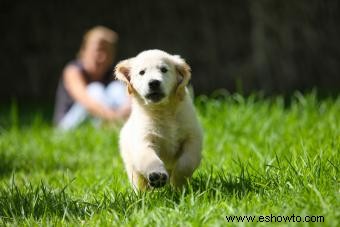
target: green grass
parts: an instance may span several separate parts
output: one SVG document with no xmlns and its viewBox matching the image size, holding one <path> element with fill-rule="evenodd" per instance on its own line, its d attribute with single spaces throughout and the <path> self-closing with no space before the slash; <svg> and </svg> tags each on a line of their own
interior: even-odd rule
<svg viewBox="0 0 340 227">
<path fill-rule="evenodd" d="M 170 187 L 143 193 L 134 193 L 127 180 L 117 146 L 119 129 L 96 129 L 86 125 L 72 132 L 62 133 L 54 130 L 41 111 L 22 111 L 15 105 L 4 107 L 0 116 L 0 225 L 47 225 L 70 226 L 87 225 L 110 226 L 114 225 L 143 226 L 199 226 L 252 225 L 256 223 L 227 223 L 226 215 L 267 215 L 324 216 L 323 226 L 340 226 L 340 97 L 336 98 L 318 99 L 314 92 L 305 96 L 297 93 L 290 100 L 289 104 L 285 104 L 283 98 L 261 98 L 254 96 L 244 98 L 238 94 L 216 99 L 200 97 L 195 100 L 199 116 L 205 131 L 204 156 L 202 163 L 188 186 L 181 191 L 175 191 Z M 319 226 L 320 223 L 277 223 L 272 223 L 292 226 L 310 225 Z M 266 226 L 271 223 L 262 223 L 258 222 L 258 226 Z"/>
</svg>

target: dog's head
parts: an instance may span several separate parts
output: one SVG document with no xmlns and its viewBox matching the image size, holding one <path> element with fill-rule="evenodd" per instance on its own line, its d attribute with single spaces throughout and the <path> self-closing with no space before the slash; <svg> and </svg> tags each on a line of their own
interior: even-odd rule
<svg viewBox="0 0 340 227">
<path fill-rule="evenodd" d="M 135 57 L 119 62 L 115 69 L 115 74 L 117 78 L 125 82 L 128 88 L 129 93 L 135 96 L 137 96 L 147 104 L 155 105 L 156 104 L 167 102 L 171 96 L 180 99 L 182 99 L 185 93 L 185 87 L 189 81 L 191 75 L 189 66 L 179 55 L 172 55 L 160 50 L 148 50 L 142 52 Z"/>
</svg>

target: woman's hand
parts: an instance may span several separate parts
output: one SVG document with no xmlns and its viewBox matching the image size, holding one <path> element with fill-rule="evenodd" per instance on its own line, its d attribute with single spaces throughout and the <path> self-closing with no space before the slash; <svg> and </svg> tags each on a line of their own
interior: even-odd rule
<svg viewBox="0 0 340 227">
<path fill-rule="evenodd" d="M 105 120 L 110 121 L 123 120 L 127 118 L 129 116 L 130 112 L 130 107 L 124 107 L 116 110 L 108 109 L 108 110 L 105 116 Z"/>
</svg>

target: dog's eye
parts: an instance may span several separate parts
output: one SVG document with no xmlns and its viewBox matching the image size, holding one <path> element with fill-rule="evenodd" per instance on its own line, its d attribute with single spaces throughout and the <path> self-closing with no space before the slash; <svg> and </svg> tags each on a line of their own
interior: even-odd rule
<svg viewBox="0 0 340 227">
<path fill-rule="evenodd" d="M 141 70 L 139 73 L 140 75 L 144 75 L 145 74 L 145 70 Z"/>
<path fill-rule="evenodd" d="M 162 73 L 165 73 L 169 70 L 165 67 L 161 67 L 160 69 Z"/>
</svg>

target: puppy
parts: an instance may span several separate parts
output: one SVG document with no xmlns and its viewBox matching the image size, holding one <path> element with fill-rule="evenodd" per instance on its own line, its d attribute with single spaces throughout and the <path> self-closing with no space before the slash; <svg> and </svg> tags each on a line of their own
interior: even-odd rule
<svg viewBox="0 0 340 227">
<path fill-rule="evenodd" d="M 135 189 L 145 190 L 145 189 L 162 187 L 168 182 L 177 187 L 183 185 L 187 179 L 191 177 L 194 171 L 200 165 L 203 135 L 202 130 L 196 116 L 193 104 L 186 85 L 187 85 L 191 76 L 190 67 L 180 56 L 172 55 L 160 50 L 147 50 L 139 54 L 135 57 L 119 62 L 115 69 L 116 77 L 126 83 L 128 91 L 132 98 L 132 113 L 120 132 L 120 150 L 129 179 Z"/>
</svg>

